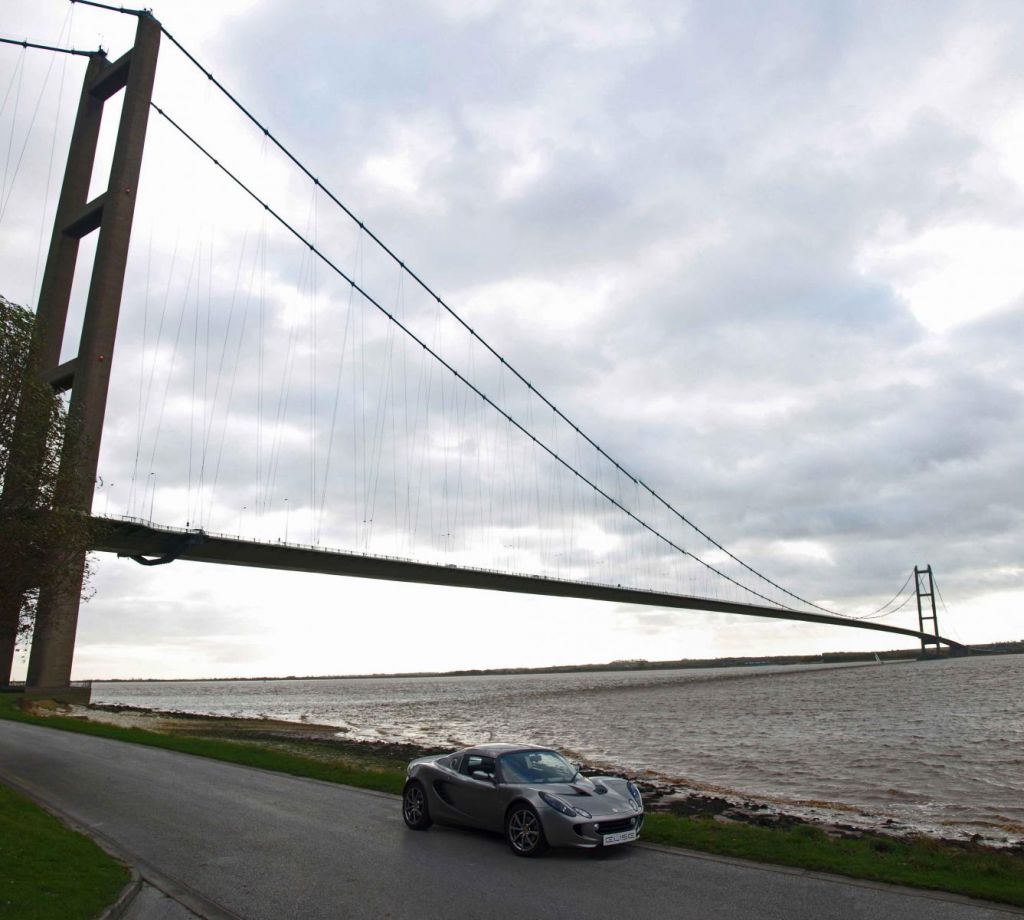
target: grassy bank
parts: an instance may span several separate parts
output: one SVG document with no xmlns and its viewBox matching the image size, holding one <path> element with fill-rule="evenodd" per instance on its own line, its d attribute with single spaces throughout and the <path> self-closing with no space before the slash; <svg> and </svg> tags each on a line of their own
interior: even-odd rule
<svg viewBox="0 0 1024 920">
<path fill-rule="evenodd" d="M 14 920 L 90 920 L 115 900 L 129 879 L 129 871 L 86 837 L 69 829 L 50 814 L 5 787 L 0 785 L 0 898 L 0 919 Z"/>
<path fill-rule="evenodd" d="M 225 740 L 217 738 L 185 736 L 105 724 L 57 715 L 35 716 L 21 710 L 16 694 L 0 695 L 0 718 L 34 724 L 176 751 L 289 774 L 397 794 L 401 792 L 404 779 L 404 763 L 389 763 L 378 758 L 363 765 L 350 759 L 345 760 L 308 756 L 253 741 Z M 217 720 L 202 720 L 213 724 Z M 202 725 L 197 725 L 197 732 L 202 730 Z"/>
<path fill-rule="evenodd" d="M 960 845 L 924 838 L 901 839 L 877 834 L 856 838 L 834 838 L 810 824 L 783 829 L 719 823 L 709 818 L 684 818 L 658 813 L 648 815 L 644 830 L 645 841 L 683 847 L 712 853 L 890 883 L 951 892 L 1024 907 L 1024 857 L 974 845 Z"/>
<path fill-rule="evenodd" d="M 975 845 L 922 839 L 899 839 L 874 833 L 857 838 L 836 838 L 811 825 L 773 828 L 719 822 L 708 816 L 684 816 L 653 812 L 648 817 L 644 833 L 646 841 L 770 863 L 828 872 L 859 878 L 951 892 L 1024 907 L 1024 856 Z M 295 737 L 262 729 L 259 722 L 244 725 L 238 720 L 206 718 L 186 719 L 171 731 L 157 731 L 99 723 L 60 715 L 36 716 L 22 711 L 13 696 L 0 696 L 0 717 L 153 746 L 286 773 L 393 793 L 401 791 L 405 762 L 417 752 L 402 747 L 339 741 L 331 732 L 319 737 L 293 725 Z"/>
</svg>

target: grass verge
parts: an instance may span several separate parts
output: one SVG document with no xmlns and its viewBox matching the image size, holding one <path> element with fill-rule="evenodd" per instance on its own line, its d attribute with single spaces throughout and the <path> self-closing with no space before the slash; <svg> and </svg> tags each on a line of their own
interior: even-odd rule
<svg viewBox="0 0 1024 920">
<path fill-rule="evenodd" d="M 645 841 L 757 861 L 838 874 L 856 878 L 950 892 L 1024 907 L 1024 857 L 986 847 L 920 838 L 903 839 L 880 834 L 854 838 L 834 838 L 812 825 L 785 828 L 767 828 L 742 824 L 725 824 L 706 817 L 685 817 L 656 812 L 648 814 L 643 834 Z M 255 741 L 229 741 L 127 728 L 60 716 L 37 717 L 21 711 L 14 695 L 0 695 L 0 718 L 122 740 L 275 771 L 391 793 L 400 793 L 404 779 L 404 764 L 382 760 L 379 755 L 367 755 L 368 766 L 359 767 L 349 749 L 342 763 L 333 762 L 320 752 L 315 757 L 269 747 Z"/>
<path fill-rule="evenodd" d="M 70 829 L 50 814 L 6 787 L 0 784 L 0 863 L 4 868 L 0 875 L 0 919 L 13 920 L 90 920 L 115 900 L 130 878 L 129 871 L 86 837 Z"/>
<path fill-rule="evenodd" d="M 921 837 L 902 839 L 881 834 L 854 838 L 834 838 L 810 824 L 787 828 L 767 828 L 741 824 L 722 824 L 708 818 L 652 813 L 646 817 L 643 836 L 646 841 L 746 859 L 849 876 L 856 878 L 950 892 L 1024 907 L 1024 858 L 978 845 L 962 845 Z"/>
<path fill-rule="evenodd" d="M 401 794 L 405 773 L 402 767 L 384 767 L 364 768 L 272 749 L 250 743 L 174 735 L 134 728 L 127 728 L 60 716 L 33 716 L 21 710 L 17 694 L 0 694 L 0 718 L 136 743 L 284 773 L 396 794 Z"/>
</svg>

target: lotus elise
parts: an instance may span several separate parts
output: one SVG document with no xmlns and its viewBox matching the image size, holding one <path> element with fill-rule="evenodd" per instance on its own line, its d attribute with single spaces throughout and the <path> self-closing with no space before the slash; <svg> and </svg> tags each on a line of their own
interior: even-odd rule
<svg viewBox="0 0 1024 920">
<path fill-rule="evenodd" d="M 614 777 L 584 777 L 576 766 L 556 751 L 527 744 L 484 744 L 451 753 L 418 758 L 409 764 L 402 802 L 404 823 L 412 830 L 426 830 L 434 821 L 500 832 L 516 856 L 532 857 L 540 854 L 548 847 L 601 848 L 637 840 L 644 820 L 642 797 L 634 782 Z"/>
</svg>

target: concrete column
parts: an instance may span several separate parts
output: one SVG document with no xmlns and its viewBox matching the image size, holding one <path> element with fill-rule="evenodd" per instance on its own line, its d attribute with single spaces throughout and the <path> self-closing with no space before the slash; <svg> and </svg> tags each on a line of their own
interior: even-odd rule
<svg viewBox="0 0 1024 920">
<path fill-rule="evenodd" d="M 38 691 L 34 695 L 61 699 L 61 691 L 69 688 L 85 562 L 85 552 L 74 554 L 67 567 L 41 588 L 25 688 L 31 691 Z"/>
<path fill-rule="evenodd" d="M 107 190 L 100 203 L 98 243 L 83 324 L 80 346 L 74 369 L 68 428 L 70 436 L 65 440 L 54 506 L 88 515 L 91 509 L 118 319 L 161 33 L 159 24 L 150 14 L 140 14 L 134 48 L 97 80 L 92 92 L 105 98 L 124 85 L 125 95 Z M 75 550 L 64 572 L 41 590 L 29 667 L 28 688 L 66 688 L 70 681 L 85 555 L 85 547 Z M 95 228 L 95 216 L 82 216 L 86 227 Z"/>
<path fill-rule="evenodd" d="M 39 295 L 34 336 L 26 370 L 27 380 L 34 381 L 56 368 L 59 362 L 80 240 L 80 235 L 67 234 L 66 230 L 86 208 L 104 102 L 90 91 L 92 86 L 109 65 L 104 53 L 98 52 L 89 59 L 69 147 L 63 184 L 58 202 L 50 246 Z M 45 431 L 20 413 L 16 423 L 0 506 L 0 515 L 13 513 L 34 506 L 38 498 L 39 480 L 38 472 L 45 449 Z M 0 686 L 9 686 L 24 586 L 15 582 L 13 572 L 0 569 Z M 22 398 L 22 405 L 28 405 L 31 399 L 27 386 Z"/>
</svg>

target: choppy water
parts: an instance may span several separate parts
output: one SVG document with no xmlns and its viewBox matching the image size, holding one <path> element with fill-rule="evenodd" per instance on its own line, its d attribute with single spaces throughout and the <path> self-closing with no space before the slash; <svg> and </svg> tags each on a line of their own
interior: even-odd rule
<svg viewBox="0 0 1024 920">
<path fill-rule="evenodd" d="M 814 666 L 477 677 L 130 683 L 96 683 L 93 701 L 214 715 L 259 716 L 338 726 L 347 736 L 456 746 L 481 740 L 517 740 L 556 746 L 594 761 L 654 773 L 692 787 L 731 790 L 744 795 L 791 802 L 814 802 L 895 819 L 916 828 L 978 829 L 995 836 L 1024 837 L 1024 656 L 1001 656 L 933 662 L 834 667 Z"/>
</svg>

